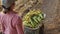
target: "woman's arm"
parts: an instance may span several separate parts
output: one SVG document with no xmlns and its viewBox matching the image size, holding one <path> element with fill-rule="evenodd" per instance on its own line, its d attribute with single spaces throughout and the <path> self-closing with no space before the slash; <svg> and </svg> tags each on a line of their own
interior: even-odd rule
<svg viewBox="0 0 60 34">
<path fill-rule="evenodd" d="M 1 20 L 0 21 L 0 32 L 2 32 L 2 34 L 5 30 L 4 24 L 3 24 Z"/>
<path fill-rule="evenodd" d="M 16 24 L 16 29 L 18 34 L 24 34 L 23 26 L 22 21 L 19 17 Z"/>
</svg>

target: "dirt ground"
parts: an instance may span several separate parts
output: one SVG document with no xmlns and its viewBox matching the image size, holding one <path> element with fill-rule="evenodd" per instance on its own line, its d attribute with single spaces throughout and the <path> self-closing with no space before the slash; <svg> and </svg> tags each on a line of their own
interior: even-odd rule
<svg viewBox="0 0 60 34">
<path fill-rule="evenodd" d="M 44 34 L 60 34 L 60 0 L 44 0 L 44 2 L 42 6 L 42 10 L 45 14 L 46 12 L 47 17 L 46 15 L 46 18 L 43 23 L 44 23 Z"/>
</svg>

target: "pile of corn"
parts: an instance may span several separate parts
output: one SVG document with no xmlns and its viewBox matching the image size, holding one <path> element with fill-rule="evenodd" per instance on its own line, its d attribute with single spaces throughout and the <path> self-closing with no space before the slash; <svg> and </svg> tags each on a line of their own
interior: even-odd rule
<svg viewBox="0 0 60 34">
<path fill-rule="evenodd" d="M 33 9 L 35 10 L 30 10 L 23 18 L 23 24 L 28 27 L 34 28 L 38 26 L 38 23 L 39 25 L 44 18 L 44 14 L 39 10 L 37 10 Z"/>
</svg>

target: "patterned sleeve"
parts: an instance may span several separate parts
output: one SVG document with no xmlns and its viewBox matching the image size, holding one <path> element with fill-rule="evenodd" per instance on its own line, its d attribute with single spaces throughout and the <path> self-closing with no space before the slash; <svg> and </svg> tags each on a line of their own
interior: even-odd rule
<svg viewBox="0 0 60 34">
<path fill-rule="evenodd" d="M 18 33 L 19 34 L 24 34 L 23 28 L 22 19 L 19 17 L 16 22 L 15 27 L 16 25 L 16 29 Z"/>
</svg>

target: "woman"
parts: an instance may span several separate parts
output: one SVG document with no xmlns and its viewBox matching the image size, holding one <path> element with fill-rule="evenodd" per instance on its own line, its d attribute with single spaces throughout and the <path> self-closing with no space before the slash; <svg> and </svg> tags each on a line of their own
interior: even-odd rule
<svg viewBox="0 0 60 34">
<path fill-rule="evenodd" d="M 0 22 L 2 25 L 2 30 L 3 34 L 24 34 L 23 30 L 22 21 L 20 17 L 19 17 L 15 11 L 13 11 L 15 5 L 15 1 L 17 0 L 2 0 L 2 6 L 4 10 L 2 15 L 1 13 L 0 16 Z"/>
</svg>

